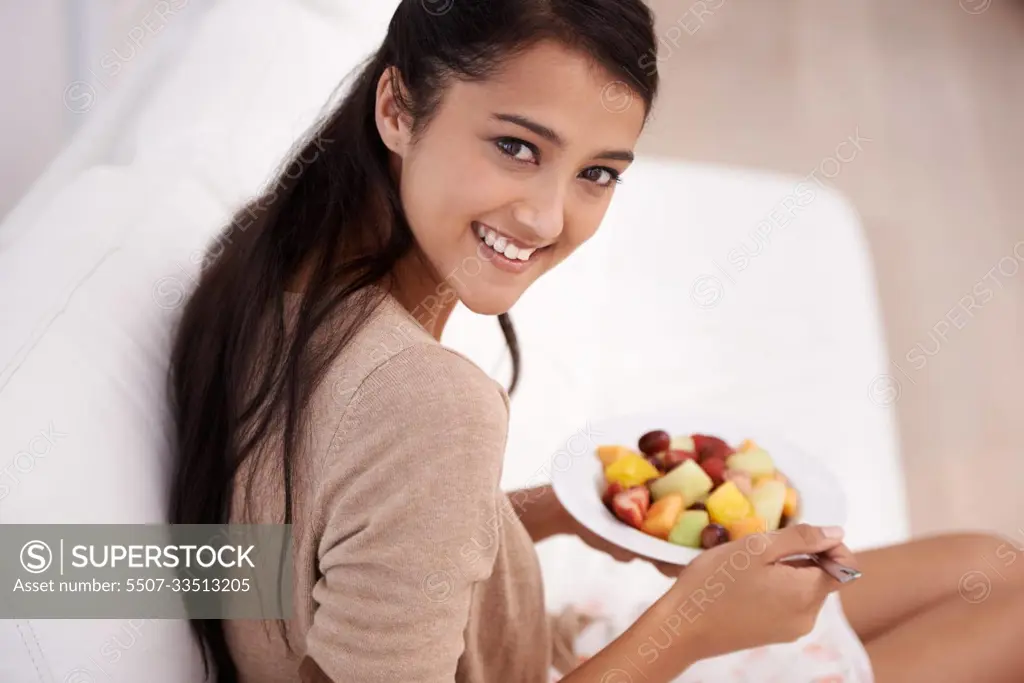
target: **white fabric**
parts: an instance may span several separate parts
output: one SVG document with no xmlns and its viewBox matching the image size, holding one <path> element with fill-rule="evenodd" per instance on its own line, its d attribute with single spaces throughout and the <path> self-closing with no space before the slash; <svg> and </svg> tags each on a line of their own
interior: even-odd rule
<svg viewBox="0 0 1024 683">
<path fill-rule="evenodd" d="M 240 202 L 260 190 L 292 143 L 316 117 L 341 77 L 378 43 L 391 12 L 386 2 L 226 0 L 207 9 L 185 52 L 164 54 L 103 108 L 0 229 L 0 522 L 161 522 L 167 469 L 167 417 L 162 395 L 167 346 L 178 309 L 197 272 L 197 255 Z M 629 172 L 602 230 L 578 255 L 539 282 L 514 309 L 526 361 L 522 389 L 515 397 L 505 482 L 509 487 L 545 482 L 549 458 L 587 419 L 626 410 L 702 408 L 776 426 L 821 455 L 848 486 L 851 542 L 862 546 L 901 538 L 907 530 L 891 412 L 868 401 L 868 382 L 885 367 L 871 269 L 856 217 L 843 200 L 825 191 L 726 288 L 718 306 L 702 309 L 690 300 L 693 277 L 711 270 L 793 186 L 790 178 L 646 159 Z M 199 660 L 185 623 L 146 620 L 0 621 L 0 680 L 33 683 L 92 681 L 174 683 L 199 680 Z M 573 540 L 555 540 L 540 549 L 552 606 L 613 594 L 623 613 L 661 593 L 666 580 L 643 565 L 619 566 L 585 551 Z M 444 339 L 502 378 L 507 363 L 496 324 L 459 310 Z"/>
<path fill-rule="evenodd" d="M 755 648 L 700 661 L 675 679 L 675 683 L 873 683 L 874 677 L 868 655 L 844 616 L 838 595 L 834 593 L 826 602 L 812 631 L 795 642 Z M 638 605 L 633 613 L 616 618 L 606 617 L 598 620 L 584 631 L 576 642 L 577 652 L 582 659 L 591 656 L 616 637 L 639 617 L 646 605 Z M 676 633 L 687 625 L 681 618 L 679 626 L 671 625 L 638 647 L 636 663 L 653 662 L 676 643 Z M 609 677 L 609 683 L 623 683 L 642 678 L 638 675 L 634 677 Z M 698 611 L 688 609 L 686 618 L 699 619 Z M 552 683 L 560 678 L 556 671 L 551 678 Z M 632 673 L 627 666 L 623 671 L 628 675 Z"/>
</svg>

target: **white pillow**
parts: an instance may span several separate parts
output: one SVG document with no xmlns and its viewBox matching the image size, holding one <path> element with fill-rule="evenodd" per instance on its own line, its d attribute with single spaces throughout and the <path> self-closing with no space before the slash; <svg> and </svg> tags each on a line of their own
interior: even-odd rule
<svg viewBox="0 0 1024 683">
<path fill-rule="evenodd" d="M 4 322 L 0 384 L 0 523 L 156 523 L 165 522 L 169 430 L 165 385 L 168 346 L 174 315 L 195 268 L 188 257 L 195 245 L 205 242 L 208 228 L 224 220 L 228 212 L 200 186 L 183 178 L 177 182 L 124 170 L 93 169 L 55 198 L 42 223 L 0 254 L 0 317 Z M 98 680 L 102 662 L 110 665 L 109 680 L 169 683 L 200 680 L 197 655 L 185 622 L 43 620 L 0 623 L 0 681 L 92 680 L 85 672 Z M 126 643 L 126 630 L 137 634 L 139 644 L 111 661 L 103 660 L 114 638 Z"/>
<path fill-rule="evenodd" d="M 351 12 L 324 12 L 322 3 L 283 3 L 266 0 L 227 0 L 209 9 L 189 47 L 141 110 L 103 120 L 106 128 L 88 130 L 92 140 L 112 139 L 117 143 L 95 149 L 98 164 L 70 177 L 50 178 L 52 193 L 16 215 L 19 222 L 0 247 L 0 523 L 157 523 L 165 521 L 169 458 L 165 383 L 169 345 L 180 306 L 198 274 L 199 255 L 240 203 L 263 188 L 297 137 L 314 121 L 342 77 L 384 37 L 378 14 L 367 17 L 353 0 Z M 202 679 L 201 662 L 186 621 L 126 620 L 0 620 L 0 680 L 23 682 L 191 683 Z M 132 159 L 129 166 L 102 166 L 104 159 Z"/>
</svg>

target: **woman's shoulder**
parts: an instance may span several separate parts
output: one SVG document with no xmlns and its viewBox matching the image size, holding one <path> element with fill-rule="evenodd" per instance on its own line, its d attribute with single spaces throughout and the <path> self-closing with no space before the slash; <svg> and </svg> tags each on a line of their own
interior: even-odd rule
<svg viewBox="0 0 1024 683">
<path fill-rule="evenodd" d="M 507 412 L 508 398 L 504 389 L 465 355 L 440 343 L 407 311 L 393 297 L 385 296 L 339 357 L 333 363 L 329 373 L 346 383 L 345 391 L 355 399 L 357 392 L 365 398 L 370 390 L 392 388 L 399 384 L 410 389 L 426 391 L 440 386 L 467 398 L 498 400 Z"/>
<path fill-rule="evenodd" d="M 389 307 L 374 315 L 332 367 L 317 399 L 324 418 L 316 424 L 319 498 L 326 509 L 342 500 L 359 507 L 354 501 L 378 499 L 415 481 L 419 491 L 431 491 L 448 500 L 451 485 L 461 490 L 459 503 L 451 511 L 479 505 L 492 507 L 499 487 L 508 430 L 509 404 L 505 390 L 467 357 L 440 344 L 425 332 L 399 331 L 409 315 Z"/>
<path fill-rule="evenodd" d="M 385 297 L 330 366 L 314 398 L 314 415 L 337 436 L 351 430 L 372 430 L 382 434 L 398 432 L 409 435 L 426 430 L 445 431 L 457 425 L 504 444 L 507 429 L 509 398 L 503 387 L 463 354 L 443 345 L 431 336 L 415 318 L 391 297 Z"/>
</svg>

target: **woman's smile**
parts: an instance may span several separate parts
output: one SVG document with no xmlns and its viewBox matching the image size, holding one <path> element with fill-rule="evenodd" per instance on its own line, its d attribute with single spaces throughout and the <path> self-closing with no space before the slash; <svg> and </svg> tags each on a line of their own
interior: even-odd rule
<svg viewBox="0 0 1024 683">
<path fill-rule="evenodd" d="M 521 273 L 530 267 L 536 260 L 538 253 L 544 251 L 548 246 L 531 246 L 513 238 L 487 225 L 474 221 L 472 228 L 481 245 L 477 252 L 483 258 L 502 270 L 514 273 Z"/>
</svg>

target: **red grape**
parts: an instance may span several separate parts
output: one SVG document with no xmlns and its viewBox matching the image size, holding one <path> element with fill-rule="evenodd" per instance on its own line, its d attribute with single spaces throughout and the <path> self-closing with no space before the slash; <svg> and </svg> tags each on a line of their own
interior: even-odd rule
<svg viewBox="0 0 1024 683">
<path fill-rule="evenodd" d="M 654 430 L 641 436 L 638 443 L 638 447 L 641 452 L 648 456 L 652 456 L 660 452 L 668 450 L 671 442 L 671 437 L 665 430 Z"/>
<path fill-rule="evenodd" d="M 729 535 L 727 529 L 721 525 L 714 523 L 710 523 L 701 531 L 701 544 L 704 549 L 709 549 L 729 541 Z"/>
<path fill-rule="evenodd" d="M 735 452 L 725 441 L 717 437 L 700 434 L 692 435 L 695 447 L 701 461 L 713 458 L 720 458 L 724 459 Z"/>
</svg>

